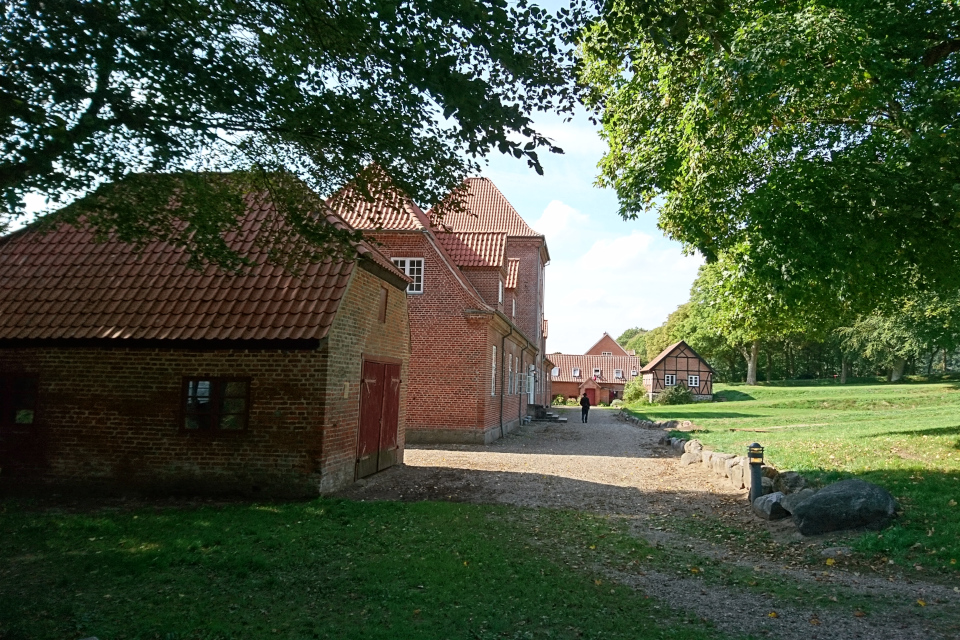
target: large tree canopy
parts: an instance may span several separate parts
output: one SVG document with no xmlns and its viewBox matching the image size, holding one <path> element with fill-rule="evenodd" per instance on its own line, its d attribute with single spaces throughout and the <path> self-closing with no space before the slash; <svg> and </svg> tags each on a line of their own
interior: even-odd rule
<svg viewBox="0 0 960 640">
<path fill-rule="evenodd" d="M 523 1 L 479 0 L 13 0 L 3 3 L 0 34 L 0 225 L 22 211 L 23 196 L 35 191 L 57 201 L 86 193 L 99 184 L 141 172 L 249 170 L 244 174 L 267 189 L 285 172 L 297 176 L 322 195 L 353 179 L 366 166 L 376 162 L 401 187 L 422 203 L 437 202 L 477 166 L 477 159 L 494 149 L 525 159 L 539 171 L 538 150 L 558 150 L 534 129 L 530 116 L 536 109 L 570 110 L 575 102 L 568 76 L 573 59 L 563 41 L 576 16 L 566 10 L 559 19 Z M 173 235 L 194 254 L 209 258 L 195 219 L 184 225 L 154 224 L 149 216 L 168 217 L 165 203 L 159 207 L 133 207 L 93 221 L 132 239 Z M 211 226 L 228 229 L 235 206 Z M 154 194 L 145 201 L 167 203 L 170 199 Z"/>
<path fill-rule="evenodd" d="M 782 304 L 865 311 L 892 297 L 925 288 L 947 292 L 960 288 L 960 88 L 960 5 L 952 0 L 886 3 L 869 0 L 733 0 L 723 7 L 676 0 L 671 20 L 652 25 L 633 0 L 613 0 L 604 19 L 595 24 L 581 43 L 582 76 L 590 91 L 588 102 L 599 111 L 609 149 L 601 164 L 600 183 L 617 189 L 624 218 L 659 207 L 661 229 L 713 260 L 724 254 L 783 298 Z"/>
</svg>

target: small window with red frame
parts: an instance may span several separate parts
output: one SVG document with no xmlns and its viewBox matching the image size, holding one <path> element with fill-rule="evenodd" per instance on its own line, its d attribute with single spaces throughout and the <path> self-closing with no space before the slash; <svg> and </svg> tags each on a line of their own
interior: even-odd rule
<svg viewBox="0 0 960 640">
<path fill-rule="evenodd" d="M 224 432 L 240 431 L 247 429 L 249 408 L 249 380 L 217 378 L 189 378 L 184 380 L 183 395 L 183 419 L 182 428 L 187 431 Z"/>
</svg>

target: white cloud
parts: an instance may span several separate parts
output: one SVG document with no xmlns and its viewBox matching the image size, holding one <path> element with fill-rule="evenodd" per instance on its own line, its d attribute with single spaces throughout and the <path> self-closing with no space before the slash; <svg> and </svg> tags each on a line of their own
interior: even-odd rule
<svg viewBox="0 0 960 640">
<path fill-rule="evenodd" d="M 558 200 L 552 200 L 547 206 L 540 217 L 531 223 L 532 228 L 548 237 L 548 241 L 557 241 L 563 236 L 576 233 L 587 227 L 590 222 L 590 217 Z"/>
</svg>

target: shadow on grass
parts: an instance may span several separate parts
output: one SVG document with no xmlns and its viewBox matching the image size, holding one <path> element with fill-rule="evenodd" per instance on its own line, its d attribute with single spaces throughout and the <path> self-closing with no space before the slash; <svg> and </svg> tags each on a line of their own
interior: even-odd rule
<svg viewBox="0 0 960 640">
<path fill-rule="evenodd" d="M 723 400 L 721 401 L 741 401 L 754 400 L 755 398 L 749 394 L 738 390 L 728 389 L 714 393 L 715 397 Z"/>
<path fill-rule="evenodd" d="M 933 428 L 925 429 L 894 431 L 889 431 L 872 434 L 868 437 L 877 437 L 895 435 L 918 436 L 938 436 L 960 434 L 960 425 L 955 426 Z"/>
</svg>

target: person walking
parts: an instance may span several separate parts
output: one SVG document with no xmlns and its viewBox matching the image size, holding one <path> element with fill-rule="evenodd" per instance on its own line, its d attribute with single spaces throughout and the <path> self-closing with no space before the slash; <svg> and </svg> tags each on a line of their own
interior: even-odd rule
<svg viewBox="0 0 960 640">
<path fill-rule="evenodd" d="M 582 423 L 588 423 L 588 417 L 589 409 L 591 405 L 590 401 L 586 393 L 584 393 L 580 401 L 581 408 Z"/>
</svg>

